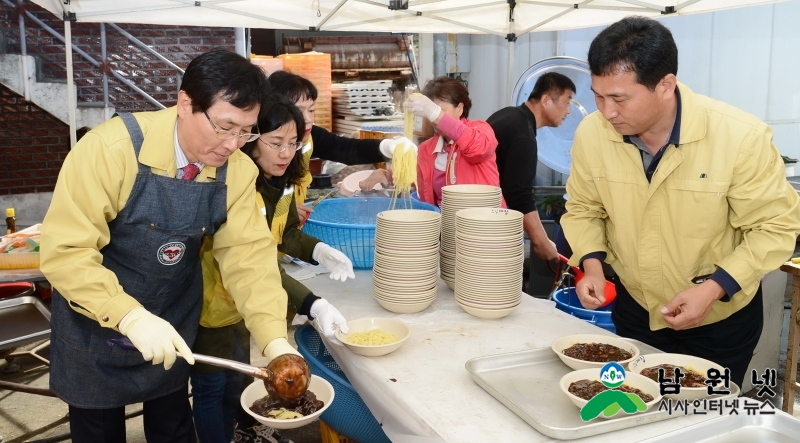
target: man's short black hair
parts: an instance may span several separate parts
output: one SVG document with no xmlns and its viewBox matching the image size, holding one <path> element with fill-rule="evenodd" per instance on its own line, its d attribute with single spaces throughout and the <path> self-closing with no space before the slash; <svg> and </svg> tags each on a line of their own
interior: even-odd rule
<svg viewBox="0 0 800 443">
<path fill-rule="evenodd" d="M 183 76 L 180 88 L 192 99 L 192 111 L 195 113 L 207 111 L 215 102 L 218 97 L 236 107 L 247 111 L 259 106 L 269 93 L 269 83 L 266 76 L 259 67 L 240 55 L 222 48 L 216 48 L 193 59 L 189 64 Z"/>
<path fill-rule="evenodd" d="M 318 90 L 311 81 L 299 75 L 291 73 L 287 71 L 279 70 L 271 74 L 269 78 L 271 89 L 273 93 L 282 95 L 288 98 L 295 103 L 303 99 L 310 99 L 315 102 L 318 97 Z"/>
<path fill-rule="evenodd" d="M 588 54 L 588 61 L 592 75 L 603 76 L 629 71 L 635 74 L 638 82 L 652 91 L 667 74 L 677 75 L 678 63 L 678 52 L 676 44 L 669 29 L 656 20 L 638 16 L 629 16 L 611 25 L 601 32 L 591 43 Z"/>
<path fill-rule="evenodd" d="M 574 82 L 565 75 L 555 72 L 547 72 L 538 78 L 528 98 L 528 102 L 532 100 L 537 102 L 541 100 L 542 96 L 546 94 L 553 98 L 558 98 L 568 89 L 575 93 L 577 92 Z"/>
</svg>

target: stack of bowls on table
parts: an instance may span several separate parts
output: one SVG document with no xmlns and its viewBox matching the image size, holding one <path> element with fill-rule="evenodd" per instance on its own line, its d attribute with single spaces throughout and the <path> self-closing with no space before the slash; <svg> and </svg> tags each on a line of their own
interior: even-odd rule
<svg viewBox="0 0 800 443">
<path fill-rule="evenodd" d="M 455 300 L 467 312 L 479 318 L 500 318 L 509 314 L 519 305 L 522 286 L 524 253 L 523 244 L 523 213 L 514 210 L 490 208 L 461 209 L 456 214 Z"/>
<path fill-rule="evenodd" d="M 439 238 L 441 226 L 441 214 L 432 211 L 408 209 L 386 211 L 378 213 L 376 223 L 375 249 L 373 273 L 374 295 L 381 306 L 394 313 L 414 313 L 424 310 L 435 300 L 437 288 L 437 257 L 439 250 Z"/>
<path fill-rule="evenodd" d="M 451 289 L 455 289 L 456 233 L 455 219 L 456 212 L 462 209 L 473 208 L 500 208 L 502 199 L 501 188 L 487 185 L 449 185 L 442 188 L 442 200 L 441 204 L 442 224 L 440 259 L 441 277 Z"/>
</svg>

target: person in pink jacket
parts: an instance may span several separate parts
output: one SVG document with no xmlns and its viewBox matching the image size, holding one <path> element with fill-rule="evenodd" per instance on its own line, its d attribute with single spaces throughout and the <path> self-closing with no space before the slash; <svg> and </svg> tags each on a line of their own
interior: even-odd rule
<svg viewBox="0 0 800 443">
<path fill-rule="evenodd" d="M 498 144 L 492 129 L 484 120 L 466 120 L 472 105 L 467 89 L 461 81 L 442 76 L 430 80 L 423 89 L 423 96 L 412 96 L 406 101 L 405 107 L 417 116 L 428 119 L 434 127 L 436 134 L 418 146 L 417 177 L 417 191 L 420 201 L 440 205 L 443 186 L 457 184 L 485 184 L 500 187 L 500 180 L 495 158 L 495 150 Z M 362 189 L 371 189 L 378 182 L 387 184 L 391 181 L 390 172 L 383 170 L 377 170 L 374 174 L 360 184 Z"/>
</svg>

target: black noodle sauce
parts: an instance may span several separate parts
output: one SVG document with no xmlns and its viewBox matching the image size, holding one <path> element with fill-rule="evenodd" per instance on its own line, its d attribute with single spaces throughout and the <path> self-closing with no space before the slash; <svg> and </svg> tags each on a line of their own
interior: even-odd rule
<svg viewBox="0 0 800 443">
<path fill-rule="evenodd" d="M 562 351 L 564 355 L 584 361 L 597 362 L 617 362 L 627 360 L 632 358 L 632 354 L 618 347 L 603 343 L 577 343 L 567 348 Z"/>
<path fill-rule="evenodd" d="M 609 389 L 600 382 L 595 380 L 582 379 L 570 384 L 568 391 L 574 395 L 585 400 L 589 400 L 598 394 Z M 614 389 L 625 392 L 635 394 L 638 396 L 646 403 L 653 401 L 654 397 L 639 390 L 624 384 Z"/>
<path fill-rule="evenodd" d="M 705 378 L 700 374 L 692 370 L 689 370 L 681 366 L 677 366 L 685 376 L 680 381 L 681 387 L 687 387 L 694 388 L 698 387 L 702 388 L 706 387 L 705 383 Z M 665 378 L 672 380 L 674 380 L 674 373 L 675 365 L 663 364 L 641 370 L 641 375 L 642 375 L 658 382 L 658 369 L 662 367 L 665 371 Z"/>
<path fill-rule="evenodd" d="M 306 391 L 302 396 L 294 400 L 285 400 L 269 396 L 255 401 L 250 409 L 255 413 L 262 416 L 267 417 L 269 412 L 283 408 L 296 412 L 305 416 L 312 414 L 323 407 L 324 403 L 316 398 L 315 394 L 310 391 Z"/>
</svg>

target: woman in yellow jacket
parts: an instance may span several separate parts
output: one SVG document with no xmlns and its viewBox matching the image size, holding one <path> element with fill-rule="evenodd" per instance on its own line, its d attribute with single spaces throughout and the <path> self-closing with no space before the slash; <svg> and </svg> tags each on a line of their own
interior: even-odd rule
<svg viewBox="0 0 800 443">
<path fill-rule="evenodd" d="M 354 276 L 351 262 L 344 254 L 297 229 L 299 222 L 295 206 L 294 187 L 299 184 L 304 171 L 299 150 L 303 127 L 303 118 L 298 109 L 286 99 L 276 98 L 265 103 L 260 114 L 258 124 L 261 133 L 260 138 L 242 148 L 255 162 L 260 172 L 256 182 L 257 200 L 281 251 L 311 263 L 325 265 L 331 273 L 331 277 L 343 281 Z M 239 406 L 239 398 L 242 391 L 251 380 L 242 374 L 197 363 L 191 372 L 195 425 L 200 443 L 229 443 L 234 435 L 234 419 L 237 423 L 236 441 L 287 442 L 272 429 L 255 423 Z M 194 352 L 249 363 L 250 348 L 249 332 L 232 298 L 225 289 L 218 265 L 212 254 L 212 243 L 207 241 L 201 250 L 204 292 L 199 331 L 193 347 Z M 346 321 L 336 308 L 285 273 L 281 267 L 282 285 L 288 295 L 288 314 L 290 319 L 295 313 L 306 316 L 317 324 L 323 334 L 333 341 L 336 327 L 347 333 Z"/>
</svg>

